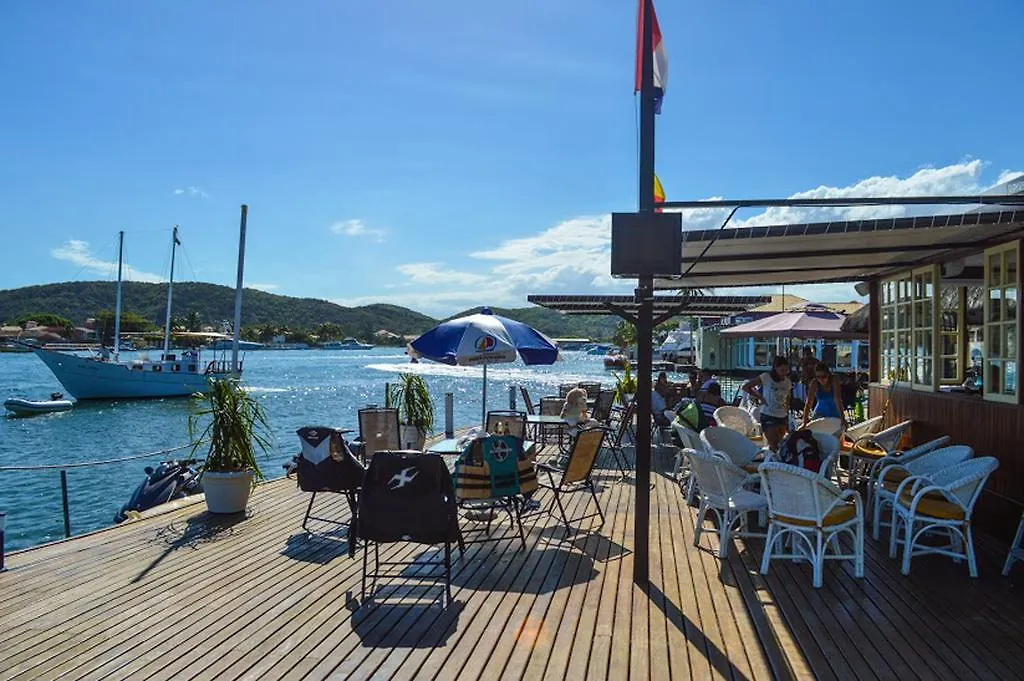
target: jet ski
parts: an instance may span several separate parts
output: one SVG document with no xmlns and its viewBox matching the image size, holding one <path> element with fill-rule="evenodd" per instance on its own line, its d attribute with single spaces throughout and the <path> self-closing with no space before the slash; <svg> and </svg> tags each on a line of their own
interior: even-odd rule
<svg viewBox="0 0 1024 681">
<path fill-rule="evenodd" d="M 115 523 L 120 523 L 131 516 L 164 503 L 203 492 L 200 480 L 200 470 L 195 459 L 165 461 L 159 464 L 156 469 L 147 466 L 145 469 L 146 477 L 133 492 L 129 500 L 117 513 L 114 519 Z"/>
<path fill-rule="evenodd" d="M 13 416 L 23 417 L 70 410 L 74 405 L 73 401 L 64 399 L 63 393 L 56 392 L 51 394 L 50 400 L 30 400 L 19 398 L 11 398 L 4 401 L 4 406 Z"/>
</svg>

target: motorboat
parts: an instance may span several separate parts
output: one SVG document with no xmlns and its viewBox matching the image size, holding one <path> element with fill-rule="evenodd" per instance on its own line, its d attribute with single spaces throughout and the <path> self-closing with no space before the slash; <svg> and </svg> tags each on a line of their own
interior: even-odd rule
<svg viewBox="0 0 1024 681">
<path fill-rule="evenodd" d="M 321 345 L 322 349 L 335 350 L 366 350 L 373 349 L 374 345 L 362 343 L 354 338 L 350 337 L 345 339 L 342 341 L 330 341 L 326 342 Z"/>
<path fill-rule="evenodd" d="M 15 416 L 24 417 L 70 410 L 74 405 L 73 401 L 65 399 L 62 393 L 52 393 L 49 400 L 30 400 L 19 398 L 10 398 L 4 402 L 4 407 Z"/>
<path fill-rule="evenodd" d="M 623 369 L 630 365 L 630 360 L 625 354 L 617 353 L 612 353 L 604 356 L 603 361 L 605 369 Z"/>
</svg>

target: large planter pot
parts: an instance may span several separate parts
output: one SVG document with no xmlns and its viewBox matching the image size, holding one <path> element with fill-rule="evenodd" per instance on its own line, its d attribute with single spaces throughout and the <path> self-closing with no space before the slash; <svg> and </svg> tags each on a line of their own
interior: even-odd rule
<svg viewBox="0 0 1024 681">
<path fill-rule="evenodd" d="M 401 425 L 400 430 L 400 435 L 401 447 L 404 449 L 413 449 L 422 451 L 425 445 L 426 436 L 415 425 Z"/>
<path fill-rule="evenodd" d="M 239 472 L 216 472 L 208 471 L 203 473 L 202 483 L 208 511 L 215 514 L 233 514 L 245 511 L 252 487 L 254 473 L 250 470 Z"/>
</svg>

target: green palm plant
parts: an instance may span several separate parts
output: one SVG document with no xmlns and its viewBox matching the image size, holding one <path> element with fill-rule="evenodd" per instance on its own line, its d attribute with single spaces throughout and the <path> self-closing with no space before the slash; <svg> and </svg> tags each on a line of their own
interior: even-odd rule
<svg viewBox="0 0 1024 681">
<path fill-rule="evenodd" d="M 193 457 L 201 445 L 208 442 L 208 451 L 203 468 L 203 472 L 236 472 L 252 470 L 254 481 L 262 480 L 263 476 L 256 458 L 256 450 L 267 451 L 270 445 L 270 430 L 263 406 L 235 381 L 227 379 L 210 380 L 210 390 L 193 396 L 188 421 L 188 434 L 194 443 L 192 451 Z"/>
<path fill-rule="evenodd" d="M 425 380 L 419 375 L 407 373 L 403 373 L 399 375 L 399 382 L 390 386 L 386 395 L 386 407 L 399 409 L 399 422 L 408 425 L 415 426 L 420 433 L 425 436 L 431 432 L 434 418 L 434 406 Z"/>
</svg>

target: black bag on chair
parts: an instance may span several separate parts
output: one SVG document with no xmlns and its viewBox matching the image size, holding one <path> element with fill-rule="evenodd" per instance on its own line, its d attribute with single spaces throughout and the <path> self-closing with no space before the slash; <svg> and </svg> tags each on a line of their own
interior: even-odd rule
<svg viewBox="0 0 1024 681">
<path fill-rule="evenodd" d="M 334 428 L 326 427 L 302 427 L 297 432 L 302 444 L 302 451 L 297 460 L 297 478 L 300 489 L 307 492 L 339 492 L 356 490 L 362 485 L 365 469 L 351 451 L 341 432 Z"/>
<path fill-rule="evenodd" d="M 404 541 L 426 544 L 435 544 L 456 541 L 460 538 L 455 493 L 451 476 L 442 458 L 436 455 L 381 451 L 374 455 L 365 476 L 359 503 L 358 537 L 365 540 L 384 543 Z"/>
</svg>

